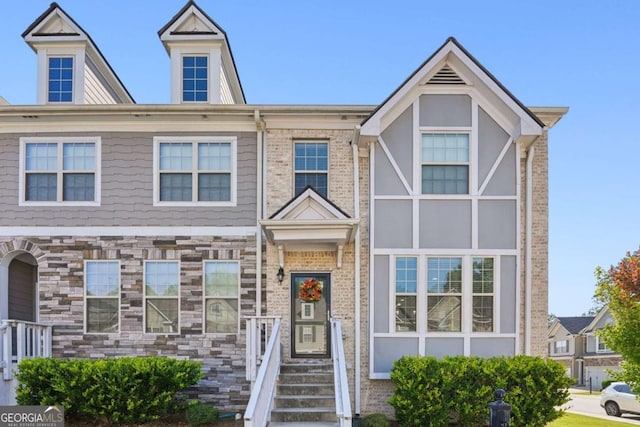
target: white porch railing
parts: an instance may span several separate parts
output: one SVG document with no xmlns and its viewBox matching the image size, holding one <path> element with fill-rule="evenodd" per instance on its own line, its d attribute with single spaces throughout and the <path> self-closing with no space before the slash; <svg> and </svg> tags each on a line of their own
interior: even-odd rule
<svg viewBox="0 0 640 427">
<path fill-rule="evenodd" d="M 340 427 L 352 427 L 352 413 L 350 400 L 348 379 L 346 369 L 346 361 L 344 353 L 343 338 L 341 324 L 340 320 L 333 318 L 331 320 L 331 338 L 332 356 L 334 368 L 334 386 L 335 392 L 336 414 L 338 418 Z"/>
<path fill-rule="evenodd" d="M 246 316 L 247 321 L 246 332 L 247 336 L 246 349 L 246 379 L 251 382 L 251 389 L 252 391 L 258 374 L 258 370 L 267 347 L 268 342 L 276 321 L 281 317 L 269 316 Z"/>
<path fill-rule="evenodd" d="M 51 357 L 51 326 L 18 320 L 2 320 L 0 323 L 0 366 L 2 369 L 3 380 L 13 380 L 13 369 L 22 359 L 38 357 Z"/>
<path fill-rule="evenodd" d="M 252 379 L 252 391 L 244 417 L 244 427 L 266 427 L 270 419 L 270 415 L 274 400 L 281 359 L 282 346 L 280 340 L 280 318 L 272 318 L 252 317 L 247 320 L 247 380 L 260 359 L 261 362 L 255 380 L 255 383 Z M 269 337 L 265 347 L 264 355 L 260 352 L 263 330 L 265 338 Z M 249 357 L 250 342 L 252 347 L 251 357 Z M 271 334 L 266 333 L 271 325 Z"/>
</svg>

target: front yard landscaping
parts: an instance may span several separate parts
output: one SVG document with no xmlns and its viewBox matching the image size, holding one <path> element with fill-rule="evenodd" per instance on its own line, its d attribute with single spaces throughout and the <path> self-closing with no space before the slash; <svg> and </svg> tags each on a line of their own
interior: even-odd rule
<svg viewBox="0 0 640 427">
<path fill-rule="evenodd" d="M 594 427 L 613 426 L 636 425 L 619 420 L 611 418 L 606 420 L 599 418 L 591 417 L 569 413 L 565 413 L 562 417 L 548 424 L 547 427 Z"/>
</svg>

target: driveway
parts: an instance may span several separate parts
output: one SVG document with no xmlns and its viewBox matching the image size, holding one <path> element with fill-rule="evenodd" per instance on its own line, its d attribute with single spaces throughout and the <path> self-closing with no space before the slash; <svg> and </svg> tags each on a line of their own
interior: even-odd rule
<svg viewBox="0 0 640 427">
<path fill-rule="evenodd" d="M 577 389 L 570 389 L 571 397 L 571 401 L 563 407 L 570 413 L 574 413 L 604 419 L 611 421 L 623 421 L 631 424 L 640 425 L 640 416 L 626 414 L 619 418 L 615 417 L 607 416 L 603 408 L 600 407 L 600 393 L 589 395 L 588 391 Z"/>
</svg>

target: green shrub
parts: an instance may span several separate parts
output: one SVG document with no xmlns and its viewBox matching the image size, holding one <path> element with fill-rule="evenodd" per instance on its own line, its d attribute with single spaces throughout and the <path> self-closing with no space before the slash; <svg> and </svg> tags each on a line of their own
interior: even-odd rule
<svg viewBox="0 0 640 427">
<path fill-rule="evenodd" d="M 192 425 L 199 425 L 204 424 L 211 423 L 217 420 L 219 416 L 219 410 L 212 406 L 199 403 L 188 407 L 185 413 L 185 416 L 188 423 Z"/>
<path fill-rule="evenodd" d="M 394 407 L 396 420 L 404 427 L 445 426 L 454 420 L 459 426 L 471 427 L 484 426 L 489 415 L 487 404 L 494 400 L 493 393 L 499 387 L 507 391 L 505 401 L 512 406 L 512 422 L 519 427 L 540 427 L 560 416 L 563 412 L 556 408 L 567 402 L 569 397 L 568 388 L 573 380 L 566 377 L 564 368 L 557 362 L 529 356 L 486 358 L 474 357 L 446 357 L 439 360 L 432 357 L 404 357 L 394 363 L 391 375 L 394 391 L 389 403 Z"/>
<path fill-rule="evenodd" d="M 384 414 L 378 413 L 374 413 L 366 416 L 362 419 L 362 427 L 389 427 L 390 423 Z"/>
<path fill-rule="evenodd" d="M 76 416 L 105 419 L 110 423 L 139 423 L 152 420 L 170 411 L 175 393 L 197 383 L 201 377 L 200 364 L 196 362 L 182 361 L 164 357 L 127 357 L 90 360 L 67 360 L 48 358 L 25 359 L 20 362 L 16 377 L 19 382 L 16 392 L 16 400 L 19 405 L 50 405 L 57 404 L 65 406 L 65 414 L 71 418 Z"/>
</svg>

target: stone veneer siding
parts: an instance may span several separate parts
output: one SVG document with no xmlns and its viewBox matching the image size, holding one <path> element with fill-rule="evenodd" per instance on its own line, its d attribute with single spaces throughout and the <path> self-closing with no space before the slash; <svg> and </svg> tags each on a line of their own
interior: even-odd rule
<svg viewBox="0 0 640 427">
<path fill-rule="evenodd" d="M 38 263 L 39 322 L 53 325 L 53 355 L 60 358 L 91 358 L 158 355 L 200 361 L 204 376 L 199 385 L 188 391 L 189 395 L 227 410 L 243 411 L 249 399 L 249 384 L 245 378 L 245 316 L 255 315 L 256 240 L 254 236 L 219 237 L 213 236 L 167 236 L 145 237 L 125 236 L 109 237 L 83 236 L 42 236 L 25 238 L 0 238 L 0 259 L 10 252 L 17 250 L 31 253 Z M 143 264 L 144 260 L 176 260 L 180 262 L 180 333 L 174 335 L 143 333 Z M 237 260 L 240 264 L 240 277 L 239 304 L 240 328 L 237 334 L 203 334 L 203 260 Z M 84 260 L 119 260 L 121 268 L 120 332 L 115 334 L 84 334 Z"/>
</svg>

